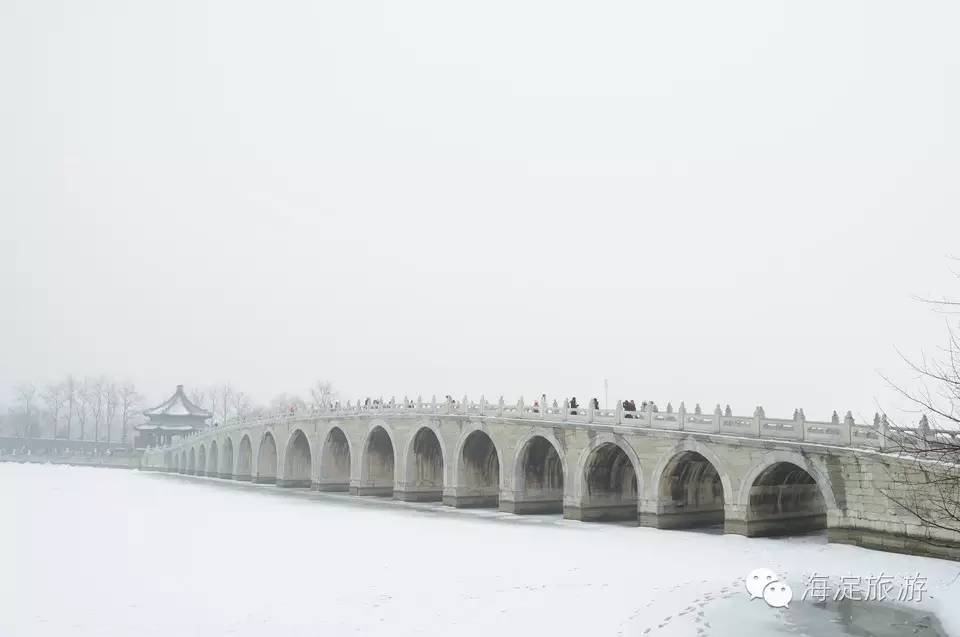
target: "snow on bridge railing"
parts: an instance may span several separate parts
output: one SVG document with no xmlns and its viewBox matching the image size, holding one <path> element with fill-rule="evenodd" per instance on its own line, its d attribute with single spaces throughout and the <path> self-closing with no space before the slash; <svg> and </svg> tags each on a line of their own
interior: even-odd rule
<svg viewBox="0 0 960 637">
<path fill-rule="evenodd" d="M 583 406 L 564 399 L 562 405 L 555 400 L 548 404 L 545 395 L 533 403 L 526 403 L 522 397 L 515 403 L 506 403 L 502 397 L 494 404 L 482 397 L 476 403 L 465 396 L 459 401 L 449 397 L 439 402 L 435 396 L 428 402 L 405 398 L 401 401 L 377 399 L 354 403 L 329 403 L 304 409 L 289 409 L 252 418 L 232 418 L 214 431 L 327 417 L 394 415 L 453 415 L 521 420 L 540 420 L 569 423 L 600 424 L 663 430 L 721 434 L 773 440 L 795 441 L 864 448 L 885 449 L 894 446 L 906 437 L 918 435 L 939 435 L 941 430 L 931 434 L 923 430 L 925 418 L 919 428 L 892 428 L 885 417 L 876 414 L 873 425 L 856 424 L 849 410 L 842 420 L 835 411 L 830 421 L 808 421 L 802 409 L 796 409 L 791 419 L 767 418 L 762 407 L 757 407 L 752 416 L 735 416 L 728 404 L 723 410 L 718 403 L 712 414 L 704 414 L 698 404 L 690 413 L 682 402 L 676 411 L 669 402 L 663 412 L 652 403 L 645 403 L 640 410 L 631 409 L 632 403 L 618 402 L 614 409 L 601 409 L 593 399 Z M 960 441 L 960 432 L 944 432 L 954 441 Z M 193 433 L 189 438 L 211 434 L 211 430 Z"/>
</svg>

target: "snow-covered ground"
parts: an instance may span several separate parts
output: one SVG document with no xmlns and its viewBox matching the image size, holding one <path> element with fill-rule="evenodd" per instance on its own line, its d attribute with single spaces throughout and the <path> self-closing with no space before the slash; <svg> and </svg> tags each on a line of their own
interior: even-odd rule
<svg viewBox="0 0 960 637">
<path fill-rule="evenodd" d="M 921 573 L 931 590 L 920 607 L 938 613 L 949 634 L 960 635 L 960 564 L 826 544 L 822 537 L 774 540 L 561 521 L 557 516 L 531 517 L 311 493 L 128 471 L 1 463 L 0 468 L 0 552 L 0 636 L 80 636 L 345 635 L 649 635 L 755 635 L 748 623 L 774 628 L 784 617 L 758 599 L 749 603 L 741 581 L 750 570 L 768 566 L 791 582 L 798 596 L 803 574 L 852 575 Z M 715 614 L 733 603 L 738 609 L 736 622 Z"/>
</svg>

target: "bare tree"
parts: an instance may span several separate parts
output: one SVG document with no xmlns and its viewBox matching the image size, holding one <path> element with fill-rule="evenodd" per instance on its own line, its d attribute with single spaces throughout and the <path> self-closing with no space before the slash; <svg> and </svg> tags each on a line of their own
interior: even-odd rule
<svg viewBox="0 0 960 637">
<path fill-rule="evenodd" d="M 59 422 L 67 400 L 66 393 L 66 386 L 62 383 L 52 383 L 45 386 L 41 392 L 41 397 L 45 404 L 47 413 L 52 425 L 52 437 L 55 439 L 59 437 Z"/>
<path fill-rule="evenodd" d="M 66 404 L 66 438 L 70 441 L 72 433 L 72 425 L 74 414 L 76 409 L 77 391 L 77 384 L 75 379 L 72 375 L 68 375 L 64 382 L 64 388 Z"/>
<path fill-rule="evenodd" d="M 38 392 L 35 384 L 31 382 L 21 382 L 14 387 L 15 404 L 14 411 L 17 435 L 24 438 L 34 435 L 36 427 L 37 410 L 35 404 Z"/>
<path fill-rule="evenodd" d="M 310 396 L 312 404 L 318 408 L 323 407 L 332 403 L 336 399 L 337 393 L 332 382 L 325 380 L 318 380 L 310 387 Z"/>
<path fill-rule="evenodd" d="M 917 488 L 908 490 L 906 496 L 886 492 L 887 497 L 929 526 L 950 531 L 960 531 L 960 341 L 956 335 L 960 323 L 955 319 L 960 313 L 960 302 L 947 299 L 920 299 L 945 316 L 947 324 L 947 343 L 933 358 L 922 354 L 919 360 L 903 359 L 916 376 L 917 388 L 909 388 L 885 378 L 890 386 L 922 413 L 918 427 L 895 422 L 884 413 L 877 423 L 883 433 L 887 448 L 908 461 L 910 475 L 899 476 L 906 482 L 919 484 Z"/>
<path fill-rule="evenodd" d="M 211 387 L 208 391 L 210 398 L 210 410 L 213 416 L 213 420 L 222 424 L 226 422 L 232 412 L 235 392 L 229 382 L 227 382 Z"/>
<path fill-rule="evenodd" d="M 136 415 L 142 403 L 142 397 L 131 382 L 125 382 L 120 385 L 117 391 L 120 418 L 121 434 L 121 442 L 126 443 L 130 426 L 133 419 Z"/>
<path fill-rule="evenodd" d="M 93 419 L 94 431 L 94 441 L 99 443 L 100 428 L 103 423 L 106 412 L 106 394 L 105 396 L 106 380 L 102 377 L 98 377 L 88 381 L 90 405 L 90 411 Z"/>
<path fill-rule="evenodd" d="M 119 405 L 119 399 L 118 388 L 115 382 L 108 382 L 103 390 L 104 394 L 105 408 L 106 441 L 109 445 L 113 439 L 111 433 L 115 422 Z"/>
<path fill-rule="evenodd" d="M 249 414 L 251 410 L 251 402 L 248 396 L 243 392 L 233 392 L 231 399 L 231 407 L 234 416 L 241 419 L 246 418 Z M 223 422 L 227 421 L 225 417 Z"/>
<path fill-rule="evenodd" d="M 192 388 L 188 396 L 191 402 L 205 409 L 209 409 L 208 400 L 208 392 L 202 387 L 197 386 Z"/>
<path fill-rule="evenodd" d="M 90 407 L 92 400 L 91 388 L 88 382 L 85 380 L 77 384 L 74 398 L 75 412 L 80 429 L 79 436 L 79 440 L 85 440 L 85 432 L 87 420 L 90 413 Z"/>
</svg>

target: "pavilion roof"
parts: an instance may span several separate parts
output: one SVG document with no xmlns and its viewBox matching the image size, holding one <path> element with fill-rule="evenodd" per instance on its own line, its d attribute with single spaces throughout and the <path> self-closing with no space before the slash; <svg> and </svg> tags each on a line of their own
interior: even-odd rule
<svg viewBox="0 0 960 637">
<path fill-rule="evenodd" d="M 163 403 L 155 407 L 146 410 L 142 413 L 147 416 L 192 416 L 206 418 L 212 417 L 212 413 L 195 404 L 188 399 L 183 390 L 183 385 L 177 385 L 177 389 L 173 396 Z"/>
</svg>

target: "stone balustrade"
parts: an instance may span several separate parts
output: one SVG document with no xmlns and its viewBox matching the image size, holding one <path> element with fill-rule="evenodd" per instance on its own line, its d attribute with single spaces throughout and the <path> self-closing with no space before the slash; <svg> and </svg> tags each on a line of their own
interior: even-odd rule
<svg viewBox="0 0 960 637">
<path fill-rule="evenodd" d="M 676 410 L 669 402 L 663 411 L 651 407 L 636 411 L 625 410 L 621 401 L 612 409 L 595 408 L 589 403 L 571 408 L 569 401 L 544 405 L 525 402 L 522 397 L 514 403 L 505 402 L 502 396 L 494 403 L 482 397 L 477 402 L 464 397 L 460 400 L 438 400 L 434 395 L 428 403 L 421 398 L 385 401 L 381 398 L 368 404 L 348 401 L 345 405 L 329 404 L 291 411 L 280 411 L 254 418 L 230 418 L 219 430 L 324 417 L 415 415 L 452 415 L 519 420 L 534 420 L 569 423 L 625 426 L 661 430 L 719 434 L 781 441 L 793 441 L 882 450 L 898 444 L 902 437 L 923 434 L 923 426 L 912 428 L 892 428 L 885 417 L 876 414 L 872 425 L 855 423 L 850 411 L 841 419 L 835 411 L 830 421 L 807 420 L 802 409 L 797 409 L 791 419 L 767 418 L 762 407 L 757 407 L 752 416 L 735 416 L 728 404 L 723 410 L 718 403 L 712 412 L 704 415 L 699 404 L 690 412 L 682 401 Z M 960 432 L 937 430 L 926 434 L 960 442 Z M 192 436 L 202 436 L 205 432 L 195 432 Z"/>
</svg>

